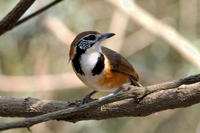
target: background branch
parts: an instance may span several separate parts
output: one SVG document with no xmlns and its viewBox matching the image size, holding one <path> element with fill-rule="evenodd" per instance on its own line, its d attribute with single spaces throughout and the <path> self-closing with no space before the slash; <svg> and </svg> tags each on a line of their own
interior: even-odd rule
<svg viewBox="0 0 200 133">
<path fill-rule="evenodd" d="M 145 116 L 162 110 L 178 108 L 182 107 L 186 107 L 200 102 L 200 83 L 196 82 L 200 82 L 200 74 L 188 77 L 178 80 L 166 82 L 163 83 L 145 87 L 131 87 L 132 90 L 118 94 L 115 96 L 108 97 L 102 100 L 95 100 L 87 104 L 79 106 L 80 101 L 78 100 L 70 102 L 58 101 L 52 101 L 42 100 L 30 98 L 23 99 L 17 98 L 12 98 L 0 97 L 0 116 L 7 116 L 14 117 L 12 116 L 25 117 L 32 117 L 24 120 L 11 123 L 1 124 L 0 126 L 0 130 L 4 130 L 14 128 L 25 127 L 29 127 L 35 124 L 49 120 L 56 119 L 68 121 L 75 122 L 82 120 L 96 119 L 97 120 L 102 119 L 106 119 L 115 117 L 136 116 Z M 145 96 L 138 104 L 131 98 L 137 98 Z"/>
<path fill-rule="evenodd" d="M 35 1 L 36 0 L 20 0 L 16 6 L 0 21 L 0 35 L 1 35 L 14 27 L 17 22 L 20 18 L 28 9 Z"/>
<path fill-rule="evenodd" d="M 56 0 L 43 7 L 37 11 L 31 14 L 26 17 L 25 17 L 17 22 L 15 26 L 17 26 L 32 18 L 36 16 L 41 13 L 50 8 L 56 4 L 62 1 L 63 0 Z"/>
<path fill-rule="evenodd" d="M 168 42 L 169 42 L 170 45 L 183 55 L 183 57 L 184 57 L 193 64 L 200 69 L 200 53 L 193 45 L 190 41 L 186 39 L 182 36 L 172 27 L 166 24 L 161 22 L 158 20 L 153 16 L 140 7 L 133 1 L 127 0 L 123 0 L 119 2 L 117 2 L 114 0 L 107 0 L 115 6 L 128 15 L 136 22 L 152 33 L 162 38 Z"/>
<path fill-rule="evenodd" d="M 47 5 L 35 12 L 27 16 L 20 20 L 19 20 L 20 18 L 29 8 L 35 1 L 36 0 L 20 0 L 18 4 L 0 21 L 0 35 L 1 35 L 17 26 L 34 17 L 44 11 L 48 9 L 61 1 L 63 0 L 56 0 Z"/>
<path fill-rule="evenodd" d="M 10 91 L 17 92 L 33 92 L 37 90 L 35 89 L 42 91 L 51 91 L 56 89 L 57 90 L 64 88 L 67 89 L 83 87 L 83 83 L 78 79 L 74 73 L 64 73 L 62 74 L 52 75 L 50 74 L 43 75 L 27 76 L 10 76 L 0 75 L 0 88 L 2 88 L 1 91 L 8 92 L 12 92 Z"/>
<path fill-rule="evenodd" d="M 68 47 L 70 47 L 71 42 L 72 42 L 75 37 L 75 34 L 61 21 L 58 17 L 51 15 L 45 15 L 43 18 L 42 25 L 55 36 L 56 36 L 57 39 Z"/>
</svg>

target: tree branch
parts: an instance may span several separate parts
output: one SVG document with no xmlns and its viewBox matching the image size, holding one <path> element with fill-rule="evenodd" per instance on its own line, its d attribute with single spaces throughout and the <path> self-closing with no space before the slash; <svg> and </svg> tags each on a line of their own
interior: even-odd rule
<svg viewBox="0 0 200 133">
<path fill-rule="evenodd" d="M 43 7 L 37 11 L 25 17 L 17 22 L 15 26 L 17 26 L 32 18 L 43 12 L 56 4 L 64 0 L 56 0 Z"/>
<path fill-rule="evenodd" d="M 25 13 L 34 2 L 36 0 L 20 0 L 18 4 L 0 21 L 0 35 L 1 35 L 17 26 L 23 23 L 39 14 L 44 11 L 48 9 L 58 3 L 62 1 L 63 0 L 56 0 L 52 2 L 35 12 L 27 16 L 20 20 L 19 20 L 21 16 Z"/>
<path fill-rule="evenodd" d="M 17 22 L 20 18 L 26 11 L 35 1 L 36 0 L 20 0 L 14 8 L 0 21 L 0 35 L 1 35 L 7 31 L 13 28 Z"/>
<path fill-rule="evenodd" d="M 28 98 L 24 99 L 20 98 L 0 97 L 0 116 L 19 117 L 31 117 L 24 120 L 11 123 L 0 124 L 0 131 L 13 128 L 25 127 L 29 127 L 35 124 L 55 119 L 59 120 L 63 120 L 72 122 L 76 122 L 82 120 L 96 120 L 112 118 L 117 117 L 142 116 L 146 116 L 151 114 L 157 112 L 168 109 L 180 108 L 190 106 L 200 102 L 200 74 L 191 76 L 181 79 L 173 81 L 165 82 L 163 83 L 145 87 L 137 87 L 131 86 L 130 90 L 126 92 L 123 92 L 114 96 L 107 97 L 102 100 L 94 100 L 90 103 L 79 106 L 80 100 L 73 101 L 69 102 L 59 101 L 51 101 Z M 145 97 L 137 104 L 133 98 L 139 98 Z"/>
</svg>

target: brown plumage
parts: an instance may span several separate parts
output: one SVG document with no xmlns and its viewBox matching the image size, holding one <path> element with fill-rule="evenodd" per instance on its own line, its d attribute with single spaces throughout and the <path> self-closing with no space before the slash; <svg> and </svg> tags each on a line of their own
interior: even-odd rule
<svg viewBox="0 0 200 133">
<path fill-rule="evenodd" d="M 111 94 L 115 94 L 117 93 L 121 90 L 126 90 L 128 86 L 126 86 L 130 84 L 137 86 L 141 86 L 139 82 L 138 83 L 139 77 L 136 71 L 132 65 L 122 56 L 118 53 L 108 48 L 100 46 L 102 41 L 115 35 L 114 33 L 110 33 L 100 34 L 99 32 L 93 31 L 87 31 L 79 34 L 77 36 L 72 43 L 70 49 L 69 56 L 69 60 L 71 60 L 73 69 L 81 81 L 91 88 L 95 90 L 84 97 L 81 103 L 82 104 L 86 103 L 91 96 L 98 91 L 114 89 L 117 89 Z"/>
<path fill-rule="evenodd" d="M 130 63 L 122 56 L 116 52 L 108 48 L 104 47 L 102 47 L 102 51 L 106 56 L 109 59 L 112 70 L 115 71 L 129 75 L 133 76 L 137 82 L 139 79 L 139 77 L 136 71 Z"/>
<path fill-rule="evenodd" d="M 106 65 L 107 67 L 105 71 L 105 67 L 103 71 L 99 76 L 98 83 L 94 78 L 90 78 L 92 79 L 88 81 L 85 76 L 86 75 L 81 75 L 77 73 L 75 69 L 74 70 L 77 75 L 80 79 L 82 81 L 88 86 L 96 90 L 100 90 L 99 87 L 99 86 L 103 86 L 102 87 L 102 91 L 104 87 L 104 90 L 106 87 L 108 91 L 109 89 L 113 88 L 117 88 L 122 87 L 123 84 L 130 82 L 134 85 L 137 86 L 141 86 L 139 82 L 138 83 L 139 77 L 136 71 L 132 65 L 122 56 L 118 53 L 108 48 L 101 46 L 102 52 L 102 53 L 105 57 L 107 61 L 108 62 L 104 61 L 104 64 L 108 64 Z M 98 33 L 100 32 L 92 31 L 88 31 L 78 34 L 77 36 L 72 43 L 70 48 L 69 57 L 70 60 L 73 60 L 74 56 L 78 53 L 76 53 L 76 48 L 80 40 L 86 36 L 90 34 L 92 34 L 96 35 L 97 38 L 102 36 L 103 34 Z M 93 84 L 97 84 L 96 86 Z M 94 87 L 98 86 L 97 88 Z"/>
<path fill-rule="evenodd" d="M 111 68 L 111 71 L 116 72 L 118 72 L 124 74 L 129 77 L 133 85 L 138 86 L 142 86 L 138 83 L 139 77 L 139 75 L 138 74 L 132 65 L 122 56 L 116 52 L 108 48 L 102 46 L 102 51 L 109 60 Z"/>
</svg>

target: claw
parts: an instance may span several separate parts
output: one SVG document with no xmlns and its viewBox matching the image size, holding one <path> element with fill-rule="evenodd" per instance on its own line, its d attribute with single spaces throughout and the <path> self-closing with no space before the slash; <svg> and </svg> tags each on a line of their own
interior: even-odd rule
<svg viewBox="0 0 200 133">
<path fill-rule="evenodd" d="M 91 98 L 91 96 L 97 92 L 98 91 L 93 91 L 91 92 L 85 96 L 82 100 L 80 105 L 82 105 L 86 103 L 88 103 Z"/>
</svg>

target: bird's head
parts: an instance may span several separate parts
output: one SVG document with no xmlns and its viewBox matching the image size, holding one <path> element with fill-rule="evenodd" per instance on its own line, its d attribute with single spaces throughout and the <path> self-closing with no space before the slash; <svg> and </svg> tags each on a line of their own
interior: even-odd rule
<svg viewBox="0 0 200 133">
<path fill-rule="evenodd" d="M 69 56 L 71 61 L 75 55 L 76 54 L 82 54 L 86 52 L 93 52 L 98 51 L 96 52 L 101 52 L 101 45 L 100 45 L 102 41 L 113 36 L 114 35 L 115 35 L 114 33 L 110 33 L 100 34 L 99 32 L 93 31 L 84 31 L 86 32 L 79 33 L 75 38 L 72 43 L 70 49 L 70 51 Z"/>
</svg>

